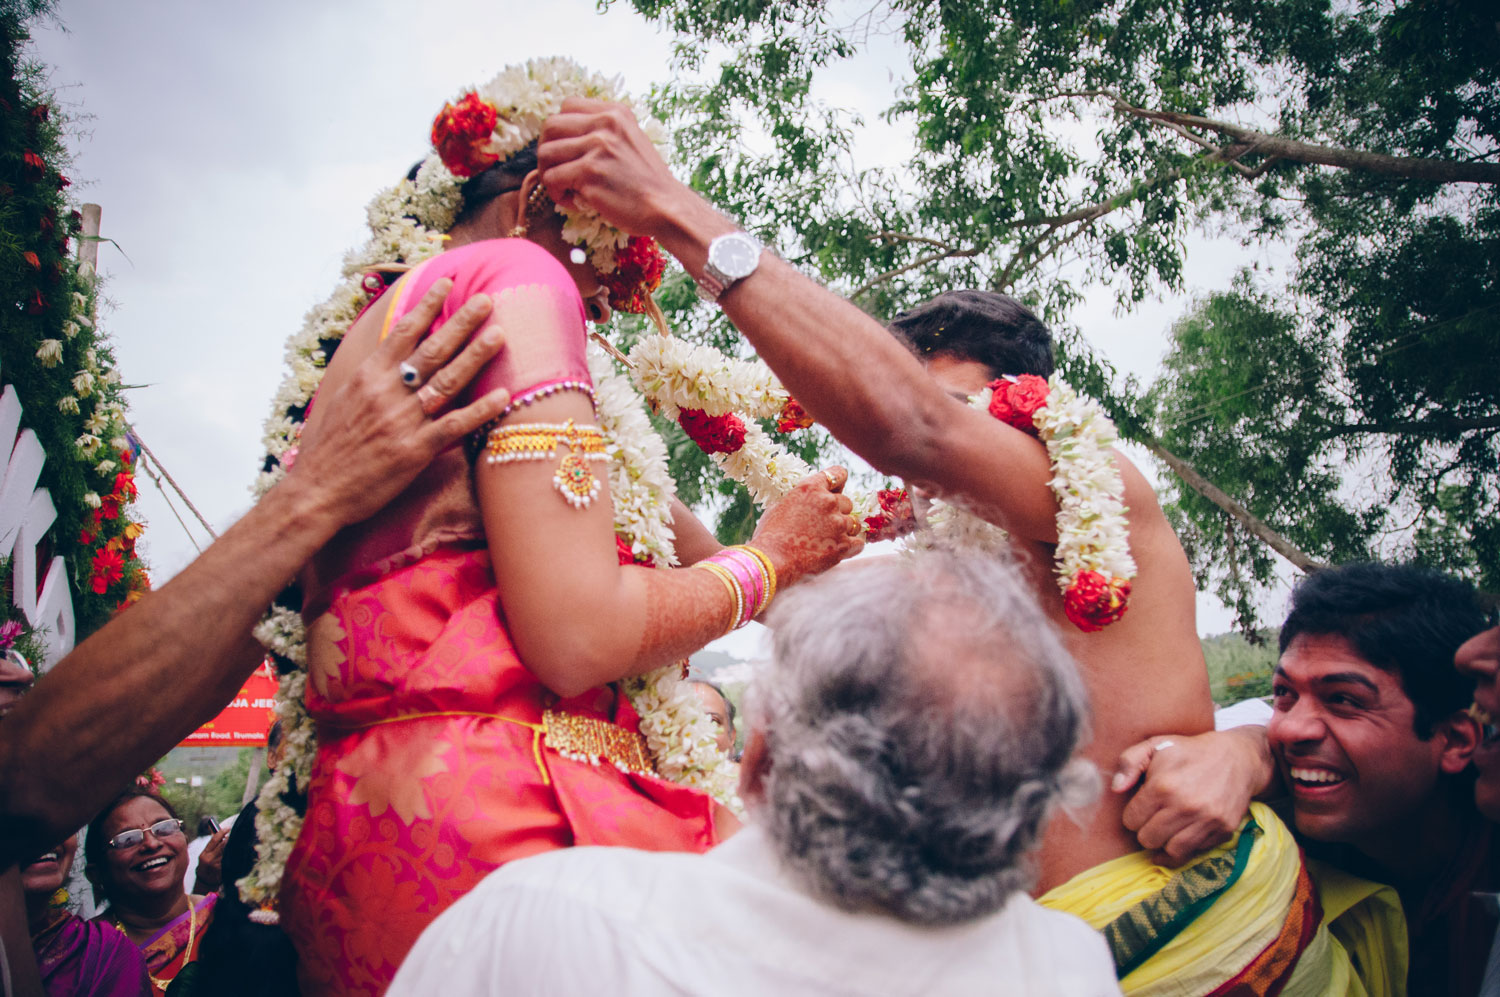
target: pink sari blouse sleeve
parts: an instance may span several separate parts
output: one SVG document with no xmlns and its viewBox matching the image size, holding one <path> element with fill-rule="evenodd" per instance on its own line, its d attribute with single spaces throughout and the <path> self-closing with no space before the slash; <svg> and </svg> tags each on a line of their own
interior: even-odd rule
<svg viewBox="0 0 1500 997">
<path fill-rule="evenodd" d="M 386 321 L 385 329 L 409 311 L 433 283 L 446 275 L 454 282 L 435 324 L 440 327 L 474 294 L 487 293 L 496 299 L 490 322 L 504 328 L 505 345 L 455 402 L 461 405 L 498 387 L 507 388 L 514 397 L 532 389 L 567 380 L 591 383 L 585 357 L 585 312 L 576 286 L 564 266 L 544 249 L 524 239 L 498 239 L 475 243 L 445 252 L 421 265 L 402 280 Z"/>
</svg>

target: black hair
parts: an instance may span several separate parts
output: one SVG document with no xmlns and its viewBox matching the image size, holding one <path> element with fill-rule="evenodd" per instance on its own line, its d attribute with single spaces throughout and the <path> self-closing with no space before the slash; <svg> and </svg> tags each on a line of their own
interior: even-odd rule
<svg viewBox="0 0 1500 997">
<path fill-rule="evenodd" d="M 947 291 L 895 317 L 888 328 L 922 360 L 942 355 L 984 363 L 997 376 L 1027 374 L 1049 377 L 1055 368 L 1052 337 L 1046 325 L 1024 305 L 1007 295 L 979 290 Z"/>
<path fill-rule="evenodd" d="M 1431 737 L 1438 722 L 1471 703 L 1474 683 L 1455 669 L 1452 661 L 1459 646 L 1489 625 L 1485 613 L 1472 586 L 1436 571 L 1414 565 L 1354 564 L 1317 571 L 1301 582 L 1293 593 L 1291 610 L 1279 634 L 1279 649 L 1283 654 L 1294 639 L 1302 635 L 1334 635 L 1346 639 L 1360 657 L 1376 667 L 1396 675 L 1415 708 L 1414 729 L 1423 741 Z"/>
<path fill-rule="evenodd" d="M 537 143 L 534 141 L 507 158 L 494 164 L 464 181 L 461 187 L 462 205 L 454 224 L 460 224 L 471 219 L 493 199 L 505 193 L 519 190 L 526 176 L 538 167 Z M 414 182 L 422 164 L 420 160 L 408 171 L 406 179 Z"/>
<path fill-rule="evenodd" d="M 279 718 L 271 726 L 268 732 L 267 743 L 267 749 L 269 753 L 276 750 L 280 747 L 283 739 L 284 733 L 282 722 Z"/>
<path fill-rule="evenodd" d="M 166 811 L 171 818 L 178 819 L 179 815 L 169 801 L 155 791 L 136 786 L 132 786 L 119 794 L 98 813 L 88 826 L 84 842 L 85 866 L 90 872 L 89 877 L 98 901 L 109 901 L 109 865 L 105 858 L 108 839 L 104 830 L 105 823 L 113 812 L 132 799 L 145 798 L 155 801 Z"/>
</svg>

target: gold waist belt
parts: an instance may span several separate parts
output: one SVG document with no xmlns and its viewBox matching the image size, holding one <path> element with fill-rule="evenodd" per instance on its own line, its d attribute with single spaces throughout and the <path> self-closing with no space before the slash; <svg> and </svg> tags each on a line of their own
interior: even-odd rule
<svg viewBox="0 0 1500 997">
<path fill-rule="evenodd" d="M 337 729 L 350 732 L 414 719 L 468 717 L 496 720 L 528 728 L 533 732 L 533 750 L 539 773 L 545 785 L 551 781 L 539 755 L 542 743 L 564 758 L 596 765 L 608 762 L 623 772 L 640 775 L 657 775 L 644 736 L 604 720 L 560 711 L 544 710 L 541 725 L 501 715 L 471 711 L 444 711 L 404 714 L 348 727 L 334 725 Z"/>
</svg>

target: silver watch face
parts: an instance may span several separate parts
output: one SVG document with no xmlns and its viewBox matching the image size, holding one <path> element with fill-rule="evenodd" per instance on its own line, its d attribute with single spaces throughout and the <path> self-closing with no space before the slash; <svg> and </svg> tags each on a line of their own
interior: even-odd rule
<svg viewBox="0 0 1500 997">
<path fill-rule="evenodd" d="M 710 247 L 709 262 L 732 282 L 752 274 L 757 267 L 762 248 L 756 241 L 744 233 L 738 232 L 715 238 Z"/>
</svg>

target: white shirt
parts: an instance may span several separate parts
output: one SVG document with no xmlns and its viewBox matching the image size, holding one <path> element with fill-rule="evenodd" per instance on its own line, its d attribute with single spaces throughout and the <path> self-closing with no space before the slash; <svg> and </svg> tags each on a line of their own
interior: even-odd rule
<svg viewBox="0 0 1500 997">
<path fill-rule="evenodd" d="M 804 894 L 783 871 L 763 833 L 751 826 L 704 856 L 588 846 L 564 849 L 510 863 L 493 873 L 427 928 L 401 968 L 387 996 L 437 994 L 652 995 L 665 994 L 761 995 L 832 994 L 1013 994 L 1091 997 L 1120 994 L 1111 958 L 1101 935 L 1070 915 L 1049 911 L 1019 893 L 998 913 L 956 927 L 918 927 L 884 915 L 847 913 Z"/>
</svg>

